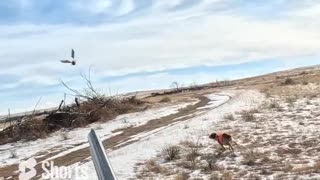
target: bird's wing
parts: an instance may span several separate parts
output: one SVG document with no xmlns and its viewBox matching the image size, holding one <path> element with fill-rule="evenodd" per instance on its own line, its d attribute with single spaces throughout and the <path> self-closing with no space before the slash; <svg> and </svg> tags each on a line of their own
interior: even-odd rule
<svg viewBox="0 0 320 180">
<path fill-rule="evenodd" d="M 61 60 L 62 63 L 71 63 L 71 61 L 67 60 Z"/>
<path fill-rule="evenodd" d="M 73 48 L 71 51 L 71 56 L 74 60 L 75 56 L 75 52 Z"/>
</svg>

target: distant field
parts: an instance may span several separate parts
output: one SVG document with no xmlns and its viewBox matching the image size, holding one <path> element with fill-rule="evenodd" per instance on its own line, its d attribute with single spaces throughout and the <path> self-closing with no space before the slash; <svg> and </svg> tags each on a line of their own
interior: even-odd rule
<svg viewBox="0 0 320 180">
<path fill-rule="evenodd" d="M 36 158 L 38 162 L 50 159 L 54 160 L 55 165 L 70 167 L 80 162 L 80 166 L 87 167 L 90 171 L 90 177 L 96 177 L 87 142 L 87 134 L 91 129 L 95 129 L 103 142 L 118 179 L 194 179 L 237 179 L 241 177 L 247 179 L 320 179 L 320 158 L 319 154 L 320 144 L 317 131 L 320 127 L 320 66 L 309 67 L 273 73 L 256 77 L 232 81 L 215 82 L 190 89 L 149 91 L 137 93 L 139 100 L 144 102 L 141 111 L 127 112 L 114 116 L 106 121 L 93 122 L 73 129 L 62 128 L 46 136 L 36 139 L 6 142 L 0 145 L 0 174 L 17 180 L 18 164 L 21 160 L 32 157 Z M 225 132 L 231 134 L 240 145 L 235 147 L 235 151 L 223 151 L 219 145 L 207 137 L 211 132 Z M 31 127 L 35 126 L 44 120 L 44 115 L 35 117 Z M 42 171 L 39 163 L 36 167 L 38 173 Z M 68 119 L 57 118 L 61 123 Z M 0 123 L 0 129 L 4 127 L 4 123 Z M 74 111 L 77 116 L 82 112 Z M 39 127 L 39 133 L 44 130 Z"/>
</svg>

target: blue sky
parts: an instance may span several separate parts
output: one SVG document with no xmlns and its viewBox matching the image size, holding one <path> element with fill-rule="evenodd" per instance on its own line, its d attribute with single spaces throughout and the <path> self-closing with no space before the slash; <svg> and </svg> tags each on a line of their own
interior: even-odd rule
<svg viewBox="0 0 320 180">
<path fill-rule="evenodd" d="M 41 96 L 41 108 L 56 106 L 66 91 L 60 82 L 60 78 L 69 83 L 72 87 L 81 89 L 84 84 L 79 74 L 88 72 L 89 67 L 92 67 L 92 78 L 96 87 L 109 94 L 115 94 L 131 91 L 164 88 L 168 88 L 173 80 L 185 85 L 206 83 L 211 81 L 246 77 L 295 67 L 319 64 L 320 48 L 320 2 L 316 0 L 272 0 L 268 1 L 246 0 L 94 0 L 58 0 L 54 1 L 44 0 L 9 0 L 0 2 L 0 99 L 0 114 L 5 114 L 8 108 L 15 112 L 30 110 Z M 60 63 L 59 59 L 69 58 L 71 48 L 75 48 L 78 65 L 74 67 Z"/>
</svg>

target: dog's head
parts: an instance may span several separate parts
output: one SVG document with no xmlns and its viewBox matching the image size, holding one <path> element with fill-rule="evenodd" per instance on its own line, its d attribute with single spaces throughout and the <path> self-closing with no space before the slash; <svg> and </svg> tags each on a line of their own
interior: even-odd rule
<svg viewBox="0 0 320 180">
<path fill-rule="evenodd" d="M 216 133 L 212 133 L 209 137 L 211 139 L 216 139 L 217 134 Z"/>
</svg>

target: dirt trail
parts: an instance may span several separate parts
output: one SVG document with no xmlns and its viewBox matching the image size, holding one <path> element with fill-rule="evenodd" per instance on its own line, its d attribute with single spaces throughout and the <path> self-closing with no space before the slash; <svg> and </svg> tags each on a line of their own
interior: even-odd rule
<svg viewBox="0 0 320 180">
<path fill-rule="evenodd" d="M 210 100 L 206 96 L 202 95 L 194 95 L 194 98 L 201 100 L 197 103 L 189 106 L 185 108 L 180 109 L 178 113 L 173 114 L 157 119 L 150 120 L 148 123 L 137 127 L 133 127 L 124 129 L 122 133 L 114 136 L 103 141 L 103 146 L 107 149 L 115 150 L 135 142 L 136 141 L 129 141 L 132 136 L 145 132 L 151 131 L 162 127 L 167 126 L 175 122 L 184 121 L 191 118 L 197 115 L 191 115 L 195 113 L 195 112 L 207 110 L 205 109 L 198 110 L 199 107 L 203 107 L 208 104 Z M 78 162 L 82 162 L 86 160 L 90 155 L 89 148 L 84 148 L 69 153 L 63 156 L 53 159 L 56 166 L 68 166 Z M 18 166 L 19 165 L 16 164 L 0 168 L 0 177 L 8 177 L 12 176 L 14 180 L 19 178 L 17 176 Z M 44 173 L 41 167 L 40 163 L 36 166 L 37 174 L 41 174 Z M 44 156 L 47 158 L 43 158 L 35 159 L 39 162 L 50 157 Z M 225 105 L 224 103 L 219 106 Z M 229 101 L 231 98 L 229 95 Z"/>
</svg>

